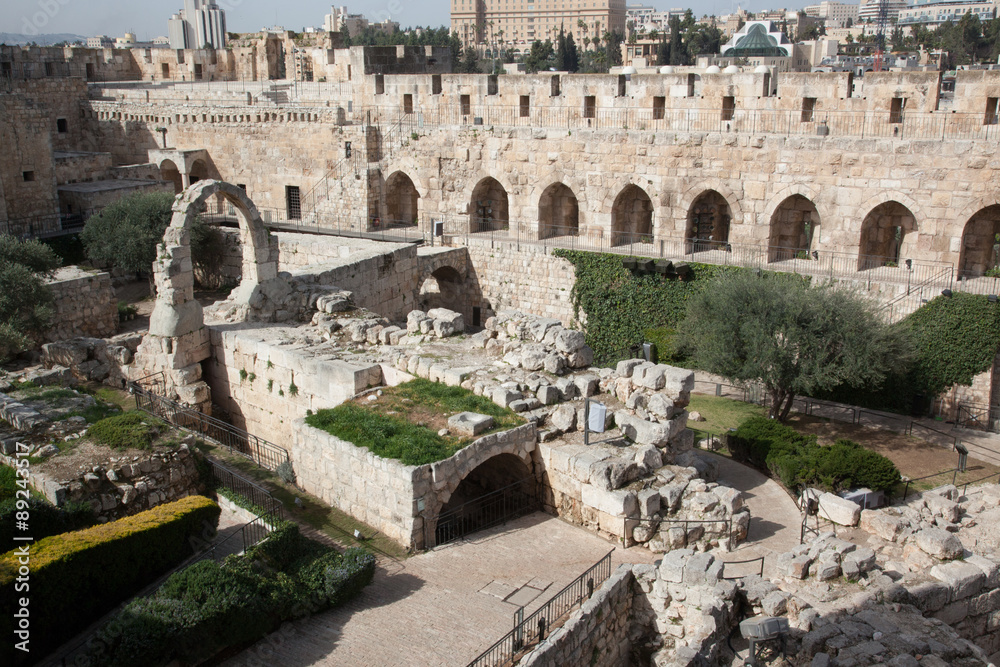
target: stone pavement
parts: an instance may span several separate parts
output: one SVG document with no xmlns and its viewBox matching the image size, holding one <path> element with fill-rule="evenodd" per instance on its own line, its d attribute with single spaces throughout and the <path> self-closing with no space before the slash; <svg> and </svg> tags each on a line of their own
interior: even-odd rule
<svg viewBox="0 0 1000 667">
<path fill-rule="evenodd" d="M 278 665 L 285 667 L 320 665 L 379 667 L 463 667 L 513 628 L 513 616 L 520 602 L 531 613 L 614 548 L 613 568 L 624 562 L 653 562 L 654 555 L 643 549 L 624 550 L 586 531 L 540 512 L 464 540 L 402 561 L 382 560 L 373 583 L 349 605 L 289 624 L 223 664 L 227 667 Z"/>
<path fill-rule="evenodd" d="M 747 541 L 741 544 L 734 552 L 720 555 L 722 559 L 728 561 L 739 561 L 765 556 L 765 576 L 768 576 L 773 566 L 773 556 L 792 549 L 799 544 L 801 514 L 790 495 L 776 482 L 754 469 L 725 457 L 699 451 L 699 454 L 712 456 L 719 464 L 719 483 L 729 486 L 741 491 L 751 512 L 751 521 Z M 751 563 L 744 567 L 734 566 L 726 570 L 725 576 L 747 574 L 756 571 Z"/>
</svg>

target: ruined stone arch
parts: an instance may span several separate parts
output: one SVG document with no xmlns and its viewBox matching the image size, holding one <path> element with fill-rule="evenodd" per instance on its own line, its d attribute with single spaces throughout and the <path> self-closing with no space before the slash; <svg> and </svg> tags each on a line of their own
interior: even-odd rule
<svg viewBox="0 0 1000 667">
<path fill-rule="evenodd" d="M 638 185 L 630 183 L 622 188 L 615 197 L 611 212 L 611 244 L 615 246 L 638 242 L 642 242 L 646 239 L 652 240 L 654 225 L 654 205 L 652 199 L 646 190 Z"/>
<path fill-rule="evenodd" d="M 510 222 L 510 189 L 499 180 L 491 176 L 486 176 L 477 181 L 468 194 L 469 231 L 474 233 L 508 228 Z"/>
<path fill-rule="evenodd" d="M 539 196 L 538 205 L 538 238 L 543 239 L 559 236 L 578 236 L 580 227 L 580 209 L 579 200 L 574 190 L 563 181 L 555 181 L 547 186 Z"/>
<path fill-rule="evenodd" d="M 859 249 L 858 270 L 865 270 L 888 265 L 898 265 L 903 258 L 911 257 L 916 247 L 916 240 L 918 229 L 916 214 L 911 208 L 895 198 L 879 197 L 876 204 L 870 208 L 866 206 L 858 210 L 866 213 L 862 221 L 859 236 Z"/>
<path fill-rule="evenodd" d="M 385 194 L 387 217 L 387 221 L 391 223 L 411 225 L 419 223 L 419 201 L 421 196 L 412 178 L 405 171 L 398 170 L 393 172 L 385 182 Z"/>
<path fill-rule="evenodd" d="M 167 181 L 173 183 L 174 187 L 174 194 L 180 194 L 183 190 L 183 178 L 179 169 L 175 162 L 169 159 L 163 159 L 159 166 L 161 176 L 161 180 Z"/>
<path fill-rule="evenodd" d="M 191 165 L 189 172 L 190 181 L 192 185 L 205 180 L 210 180 L 211 176 L 211 173 L 209 165 L 204 159 L 198 158 Z"/>
</svg>

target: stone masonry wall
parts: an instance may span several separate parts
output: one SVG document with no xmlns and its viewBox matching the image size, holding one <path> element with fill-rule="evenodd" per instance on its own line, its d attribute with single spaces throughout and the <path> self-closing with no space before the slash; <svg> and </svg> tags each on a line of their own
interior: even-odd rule
<svg viewBox="0 0 1000 667">
<path fill-rule="evenodd" d="M 118 325 L 117 303 L 109 274 L 104 272 L 92 273 L 73 267 L 67 267 L 59 270 L 48 286 L 53 292 L 55 309 L 52 320 L 52 325 L 46 333 L 43 342 L 51 342 L 80 337 L 103 338 L 112 336 L 116 333 Z"/>
<path fill-rule="evenodd" d="M 518 662 L 519 667 L 563 667 L 569 665 L 589 665 L 593 667 L 617 667 L 630 664 L 630 651 L 629 632 L 635 580 L 630 566 L 622 565 L 612 575 L 562 626 L 554 631 L 531 652 Z"/>
</svg>

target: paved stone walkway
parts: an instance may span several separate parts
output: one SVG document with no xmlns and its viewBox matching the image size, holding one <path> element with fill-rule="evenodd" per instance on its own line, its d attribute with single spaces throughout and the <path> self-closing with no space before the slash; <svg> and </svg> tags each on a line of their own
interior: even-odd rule
<svg viewBox="0 0 1000 667">
<path fill-rule="evenodd" d="M 527 606 L 526 613 L 531 613 L 614 548 L 613 568 L 624 562 L 653 562 L 654 555 L 643 549 L 624 550 L 584 530 L 540 512 L 466 540 L 400 561 L 382 560 L 374 581 L 357 599 L 343 607 L 292 623 L 223 664 L 227 667 L 273 665 L 288 667 L 319 665 L 390 667 L 463 667 L 513 627 L 513 616 L 519 603 Z"/>
</svg>

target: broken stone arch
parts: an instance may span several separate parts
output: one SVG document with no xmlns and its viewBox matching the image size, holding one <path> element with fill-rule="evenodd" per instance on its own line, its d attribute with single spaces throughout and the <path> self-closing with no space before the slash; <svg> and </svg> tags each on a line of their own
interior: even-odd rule
<svg viewBox="0 0 1000 667">
<path fill-rule="evenodd" d="M 201 305 L 194 299 L 194 277 L 190 238 L 191 227 L 211 197 L 221 196 L 236 209 L 244 245 L 242 279 L 241 284 L 230 297 L 231 301 L 252 309 L 255 303 L 267 300 L 260 297 L 261 286 L 276 280 L 278 273 L 277 257 L 271 252 L 270 237 L 256 207 L 243 190 L 232 184 L 208 179 L 191 186 L 175 200 L 171 222 L 158 249 L 153 269 L 157 293 L 148 333 L 139 348 L 131 375 L 133 380 L 163 371 L 168 396 L 206 412 L 210 411 L 211 399 L 208 386 L 202 379 L 201 363 L 210 356 L 210 342 Z"/>
</svg>

